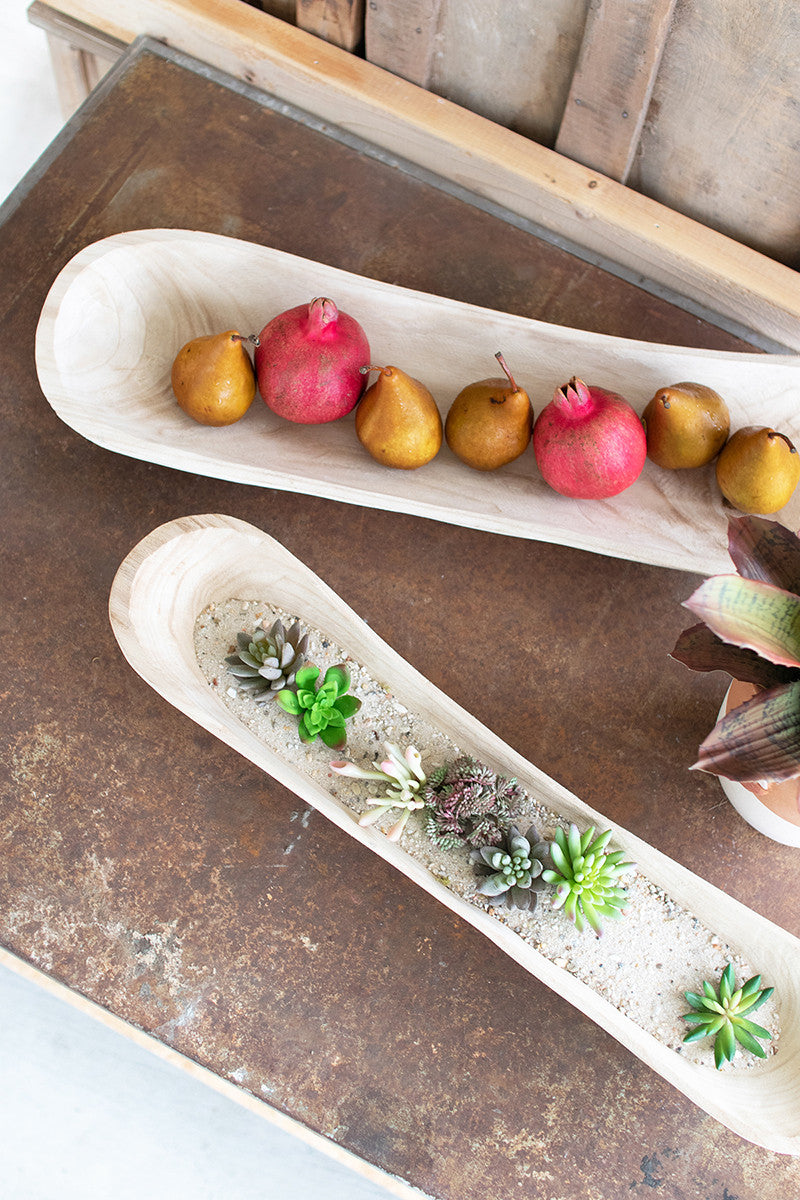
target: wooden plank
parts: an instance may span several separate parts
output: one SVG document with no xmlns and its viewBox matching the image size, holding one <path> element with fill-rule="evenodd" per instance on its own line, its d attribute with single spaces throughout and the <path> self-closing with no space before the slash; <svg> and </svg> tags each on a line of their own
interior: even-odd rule
<svg viewBox="0 0 800 1200">
<path fill-rule="evenodd" d="M 82 50 L 76 48 L 57 36 L 48 33 L 47 38 L 48 48 L 59 105 L 64 121 L 68 120 L 86 98 L 99 78 L 104 73 L 93 57 Z"/>
<path fill-rule="evenodd" d="M 252 6 L 290 23 L 294 25 L 296 17 L 296 6 L 297 0 L 244 0 Z"/>
<path fill-rule="evenodd" d="M 551 146 L 555 140 L 580 46 L 587 0 L 537 0 L 536 4 L 505 4 L 483 0 L 419 0 L 403 5 L 388 0 L 370 0 L 366 17 L 366 57 L 370 61 L 544 145 Z"/>
<path fill-rule="evenodd" d="M 364 0 L 296 0 L 296 23 L 298 27 L 344 49 L 354 50 L 364 38 Z"/>
<path fill-rule="evenodd" d="M 667 43 L 630 183 L 650 196 L 716 228 L 792 266 L 800 266 L 798 251 L 798 213 L 800 209 L 800 10 L 795 0 L 782 0 L 766 5 L 753 5 L 750 0 L 726 0 L 723 12 L 719 0 L 696 0 L 682 8 Z"/>
<path fill-rule="evenodd" d="M 115 38 L 90 25 L 70 17 L 58 9 L 36 0 L 27 9 L 27 20 L 33 25 L 44 30 L 49 37 L 59 38 L 74 50 L 81 50 L 111 65 L 126 48 L 126 40 Z"/>
<path fill-rule="evenodd" d="M 59 9 L 126 41 L 147 33 L 317 116 L 472 192 L 478 199 L 493 203 L 635 273 L 784 346 L 800 350 L 800 280 L 794 271 L 550 150 L 305 33 L 234 0 L 118 0 L 110 13 L 105 0 L 59 0 Z"/>
<path fill-rule="evenodd" d="M 675 0 L 591 0 L 580 54 L 555 147 L 557 151 L 620 182 L 626 182 L 634 159 L 675 6 Z"/>
<path fill-rule="evenodd" d="M 389 0 L 371 0 L 365 19 L 365 52 L 368 60 L 421 87 L 428 88 L 431 84 L 434 51 L 437 43 L 443 0 L 409 0 L 400 7 Z"/>
</svg>

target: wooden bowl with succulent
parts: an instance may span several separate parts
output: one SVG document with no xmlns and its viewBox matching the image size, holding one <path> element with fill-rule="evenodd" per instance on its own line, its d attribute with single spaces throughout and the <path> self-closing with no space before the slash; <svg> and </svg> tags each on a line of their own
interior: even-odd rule
<svg viewBox="0 0 800 1200">
<path fill-rule="evenodd" d="M 305 802 L 473 926 L 527 971 L 582 1012 L 702 1108 L 743 1137 L 778 1152 L 800 1155 L 800 940 L 618 826 L 544 774 L 428 681 L 363 622 L 320 578 L 264 532 L 230 516 L 182 517 L 155 530 L 131 551 L 117 572 L 110 596 L 110 617 L 120 648 L 133 668 L 170 703 L 301 797 Z M 667 988 L 664 958 L 678 951 L 677 922 L 692 930 L 680 970 Z M 604 981 L 582 971 L 579 956 L 593 949 L 612 974 Z M 672 1034 L 649 1026 L 645 1009 L 667 1007 Z M 719 962 L 695 955 L 697 929 L 708 932 Z M 623 998 L 615 995 L 625 957 L 635 984 Z M 296 620 L 309 633 L 314 665 L 298 660 L 305 647 Z M 396 734 L 389 738 L 383 710 L 396 712 Z M 385 757 L 376 761 L 378 726 L 384 735 Z M 402 749 L 410 725 L 419 740 Z M 641 1013 L 631 1009 L 638 993 L 645 999 Z M 252 633 L 256 616 L 265 636 Z"/>
<path fill-rule="evenodd" d="M 716 774 L 733 807 L 755 828 L 780 843 L 800 847 L 800 538 L 778 522 L 751 515 L 729 518 L 728 549 L 736 572 L 708 578 L 686 602 L 686 607 L 702 620 L 681 634 L 671 655 L 694 671 L 725 671 L 733 678 L 717 723 L 700 747 L 695 768 Z"/>
</svg>

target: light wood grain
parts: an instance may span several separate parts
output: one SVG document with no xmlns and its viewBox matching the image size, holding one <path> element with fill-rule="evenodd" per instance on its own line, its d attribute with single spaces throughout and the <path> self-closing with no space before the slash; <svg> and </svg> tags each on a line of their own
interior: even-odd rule
<svg viewBox="0 0 800 1200">
<path fill-rule="evenodd" d="M 364 28 L 364 0 L 296 0 L 296 22 L 298 27 L 325 40 L 351 51 L 363 40 Z"/>
<path fill-rule="evenodd" d="M 623 3 L 606 0 L 591 0 L 581 49 L 555 146 L 557 151 L 622 183 L 626 182 L 637 150 L 673 13 L 676 0 L 627 0 Z"/>
<path fill-rule="evenodd" d="M 552 145 L 559 127 L 581 38 L 587 0 L 537 0 L 536 4 L 509 4 L 499 0 L 419 0 L 412 4 L 399 4 L 386 0 L 372 0 L 366 12 L 366 53 L 369 60 L 499 124 L 546 145 Z"/>
<path fill-rule="evenodd" d="M 106 0 L 56 0 L 59 9 L 127 41 L 146 34 L 203 60 L 375 145 L 472 192 L 478 200 L 494 203 L 616 264 L 790 348 L 800 349 L 800 277 L 793 271 L 490 120 L 424 90 L 236 0 L 119 0 L 111 7 Z"/>
<path fill-rule="evenodd" d="M 158 528 L 134 549 L 119 568 L 110 596 L 110 617 L 119 645 L 132 667 L 169 702 L 276 779 L 480 931 L 525 968 L 602 1027 L 708 1113 L 745 1138 L 781 1153 L 800 1154 L 800 941 L 605 818 L 533 766 L 431 684 L 375 634 L 323 581 L 271 538 L 250 525 L 230 517 L 213 515 L 181 518 Z M 209 604 L 233 597 L 260 598 L 298 614 L 304 623 L 323 629 L 390 689 L 399 702 L 425 718 L 465 750 L 501 773 L 511 775 L 552 809 L 584 826 L 594 823 L 613 828 L 614 843 L 638 864 L 639 869 L 755 965 L 775 987 L 781 1006 L 782 1033 L 778 1053 L 750 1070 L 721 1072 L 689 1062 L 644 1031 L 601 996 L 539 954 L 497 919 L 449 891 L 420 863 L 375 830 L 361 828 L 349 810 L 302 771 L 268 748 L 222 704 L 201 673 L 193 648 L 195 618 Z"/>
<path fill-rule="evenodd" d="M 651 197 L 798 268 L 798 214 L 800 207 L 800 117 L 797 100 L 800 89 L 800 7 L 792 0 L 755 5 L 749 0 L 697 0 L 681 5 L 668 38 L 653 91 L 653 101 L 642 134 L 639 153 L 628 182 Z"/>
<path fill-rule="evenodd" d="M 689 350 L 576 331 L 388 285 L 263 247 L 215 235 L 176 230 L 143 230 L 117 235 L 85 248 L 61 271 L 45 302 L 37 331 L 36 360 L 42 390 L 60 418 L 86 438 L 119 453 L 208 476 L 317 495 L 369 507 L 412 513 L 455 524 L 527 538 L 572 545 L 621 558 L 710 573 L 728 570 L 727 519 L 711 468 L 669 473 L 648 461 L 640 479 L 624 493 L 607 501 L 580 502 L 557 495 L 542 480 L 531 448 L 499 472 L 472 472 L 444 446 L 435 460 L 416 472 L 394 471 L 375 462 L 356 440 L 353 416 L 322 426 L 296 425 L 274 416 L 258 398 L 243 420 L 222 430 L 197 425 L 178 408 L 170 387 L 170 366 L 179 348 L 192 337 L 236 327 L 244 334 L 256 333 L 279 311 L 324 293 L 361 322 L 369 337 L 374 363 L 399 366 L 431 389 L 444 416 L 457 392 L 468 382 L 497 374 L 494 352 L 501 350 L 520 384 L 529 391 L 536 413 L 573 374 L 622 394 L 641 412 L 658 387 L 688 379 L 711 386 L 727 399 L 734 427 L 769 422 L 800 443 L 800 370 L 797 357 Z M 800 524 L 800 493 L 781 516 L 793 528 Z"/>
<path fill-rule="evenodd" d="M 389 0 L 372 0 L 365 15 L 365 53 L 369 61 L 421 87 L 427 88 L 431 85 L 434 55 L 440 40 L 440 21 L 444 0 L 409 0 L 400 6 Z"/>
</svg>

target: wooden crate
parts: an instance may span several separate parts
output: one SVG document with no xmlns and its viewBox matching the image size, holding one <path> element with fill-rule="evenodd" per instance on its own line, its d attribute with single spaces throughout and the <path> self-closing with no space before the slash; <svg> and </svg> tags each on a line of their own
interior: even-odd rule
<svg viewBox="0 0 800 1200">
<path fill-rule="evenodd" d="M 796 62 L 800 38 L 800 12 L 791 0 L 755 7 L 750 0 L 616 0 L 542 0 L 534 5 L 509 5 L 472 0 L 403 0 L 262 0 L 273 13 L 238 0 L 57 0 L 50 8 L 123 44 L 148 33 L 355 134 L 535 224 L 779 345 L 800 349 L 800 282 L 794 269 L 800 185 Z"/>
</svg>

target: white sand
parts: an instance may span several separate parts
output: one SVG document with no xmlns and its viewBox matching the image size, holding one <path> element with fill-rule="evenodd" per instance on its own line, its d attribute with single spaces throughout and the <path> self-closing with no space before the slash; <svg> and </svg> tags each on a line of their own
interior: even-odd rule
<svg viewBox="0 0 800 1200">
<path fill-rule="evenodd" d="M 542 894 L 533 914 L 493 906 L 475 892 L 476 879 L 466 850 L 440 851 L 425 834 L 421 813 L 412 813 L 402 836 L 402 847 L 451 890 L 493 915 L 547 958 L 583 981 L 645 1030 L 689 1060 L 713 1067 L 713 1038 L 687 1045 L 681 1041 L 691 1027 L 680 1016 L 689 1009 L 683 992 L 700 991 L 703 979 L 716 983 L 728 960 L 734 963 L 738 985 L 759 972 L 636 869 L 620 879 L 630 898 L 624 918 L 605 922 L 602 938 L 588 928 L 579 934 L 564 913 L 551 909 L 548 891 Z M 252 632 L 258 624 L 268 629 L 277 616 L 289 627 L 296 617 L 257 600 L 233 599 L 205 610 L 196 622 L 195 647 L 201 669 L 226 706 L 277 754 L 296 765 L 354 813 L 354 820 L 367 809 L 369 797 L 383 794 L 383 784 L 340 776 L 330 770 L 329 762 L 346 759 L 364 767 L 381 762 L 385 740 L 418 748 L 426 773 L 463 752 L 427 722 L 407 710 L 359 664 L 317 630 L 301 624 L 310 637 L 306 659 L 324 670 L 333 663 L 346 662 L 352 676 L 351 693 L 363 702 L 360 711 L 347 722 L 347 748 L 340 752 L 331 751 L 319 740 L 305 746 L 297 735 L 297 719 L 284 712 L 274 700 L 259 705 L 238 689 L 223 660 L 236 649 L 236 632 Z M 533 823 L 543 838 L 551 838 L 557 825 L 567 826 L 558 814 L 527 797 L 517 823 L 523 832 Z M 773 1041 L 762 1043 L 768 1055 L 776 1051 L 780 1031 L 775 995 L 754 1013 L 754 1019 L 772 1033 Z M 723 1070 L 741 1069 L 762 1061 L 739 1046 L 735 1058 Z M 385 817 L 379 828 L 388 828 L 400 816 L 396 810 Z"/>
</svg>

